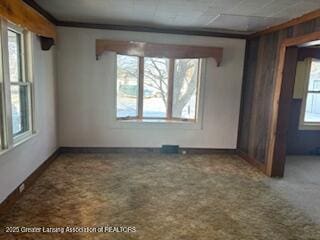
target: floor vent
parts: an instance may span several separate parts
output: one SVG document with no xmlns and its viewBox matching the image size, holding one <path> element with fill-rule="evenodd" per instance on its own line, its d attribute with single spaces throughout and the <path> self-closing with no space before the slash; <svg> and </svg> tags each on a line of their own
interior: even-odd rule
<svg viewBox="0 0 320 240">
<path fill-rule="evenodd" d="M 170 154 L 178 154 L 179 152 L 179 145 L 162 145 L 161 149 L 161 153 Z"/>
</svg>

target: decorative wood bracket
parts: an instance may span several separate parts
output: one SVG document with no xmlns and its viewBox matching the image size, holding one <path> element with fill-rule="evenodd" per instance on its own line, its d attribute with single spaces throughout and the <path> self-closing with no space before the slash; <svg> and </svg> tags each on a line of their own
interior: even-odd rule
<svg viewBox="0 0 320 240">
<path fill-rule="evenodd" d="M 179 45 L 163 44 L 140 42 L 130 41 L 120 41 L 112 40 L 96 39 L 96 58 L 98 61 L 103 53 L 108 51 L 113 52 L 120 54 L 135 56 L 144 57 L 155 57 L 178 58 L 215 58 L 218 67 L 221 64 L 223 55 L 223 48 L 218 47 L 198 46 Z"/>
<path fill-rule="evenodd" d="M 39 36 L 41 45 L 41 49 L 45 51 L 50 50 L 50 49 L 55 43 L 54 39 L 53 38 L 49 38 L 41 36 Z"/>
</svg>

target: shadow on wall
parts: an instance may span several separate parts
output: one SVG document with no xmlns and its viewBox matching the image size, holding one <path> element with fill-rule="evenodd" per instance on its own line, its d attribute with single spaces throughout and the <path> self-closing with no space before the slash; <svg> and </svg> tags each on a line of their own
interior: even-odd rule
<svg viewBox="0 0 320 240">
<path fill-rule="evenodd" d="M 302 103 L 302 99 L 292 99 L 290 118 L 287 139 L 287 155 L 320 155 L 320 130 L 299 130 L 299 122 L 300 114 Z"/>
</svg>

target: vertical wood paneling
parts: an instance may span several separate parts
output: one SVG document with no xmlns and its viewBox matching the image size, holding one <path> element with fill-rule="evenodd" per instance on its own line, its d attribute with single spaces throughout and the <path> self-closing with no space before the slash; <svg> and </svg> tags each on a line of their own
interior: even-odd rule
<svg viewBox="0 0 320 240">
<path fill-rule="evenodd" d="M 320 30 L 320 19 L 316 19 L 283 30 L 249 39 L 247 43 L 245 65 L 243 82 L 242 101 L 239 130 L 238 147 L 241 151 L 245 153 L 251 158 L 261 163 L 265 164 L 268 144 L 268 138 L 270 130 L 270 125 L 276 74 L 276 69 L 278 62 L 278 54 L 281 42 L 287 38 L 300 36 Z"/>
<path fill-rule="evenodd" d="M 269 34 L 261 37 L 259 44 L 259 49 L 257 63 L 253 104 L 253 108 L 252 111 L 254 114 L 251 119 L 250 129 L 254 136 L 249 137 L 249 154 L 253 155 L 257 161 L 261 162 L 265 162 L 265 155 L 266 151 L 267 141 L 269 114 L 268 114 L 271 110 L 272 95 L 273 83 L 273 76 L 275 65 L 276 55 L 277 51 L 273 51 L 270 49 L 277 49 L 278 43 L 278 39 L 276 34 Z"/>
<path fill-rule="evenodd" d="M 246 64 L 244 67 L 242 93 L 241 106 L 242 118 L 240 118 L 239 127 L 238 149 L 245 152 L 247 151 L 247 149 L 250 133 L 250 119 L 252 108 L 254 88 L 254 80 L 255 78 L 258 48 L 258 43 L 259 43 L 258 39 L 254 39 L 251 41 L 247 41 L 246 47 L 246 51 L 245 62 L 248 63 L 249 61 L 252 65 Z"/>
</svg>

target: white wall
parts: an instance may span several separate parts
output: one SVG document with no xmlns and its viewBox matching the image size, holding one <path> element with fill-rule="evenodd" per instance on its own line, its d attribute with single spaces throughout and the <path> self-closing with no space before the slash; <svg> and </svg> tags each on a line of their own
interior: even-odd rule
<svg viewBox="0 0 320 240">
<path fill-rule="evenodd" d="M 55 50 L 46 51 L 42 51 L 40 47 L 40 42 L 35 36 L 33 40 L 34 56 L 34 73 L 35 95 L 36 126 L 37 134 L 29 140 L 6 152 L 0 155 L 0 203 L 37 168 L 57 149 L 57 125 L 55 88 Z"/>
<path fill-rule="evenodd" d="M 245 47 L 245 40 L 164 34 L 128 32 L 124 31 L 98 30 L 58 27 L 58 45 L 57 49 L 58 67 L 58 93 L 59 127 L 59 142 L 60 146 L 97 147 L 159 147 L 163 144 L 178 144 L 182 147 L 215 148 L 236 148 L 243 64 Z M 95 58 L 95 42 L 97 38 L 140 41 L 192 45 L 215 46 L 224 47 L 224 55 L 221 67 L 217 68 L 214 59 L 207 60 L 202 128 L 177 127 L 173 125 L 152 123 L 140 123 L 122 127 L 115 122 L 115 74 L 115 54 L 106 54 L 97 62 Z"/>
</svg>

